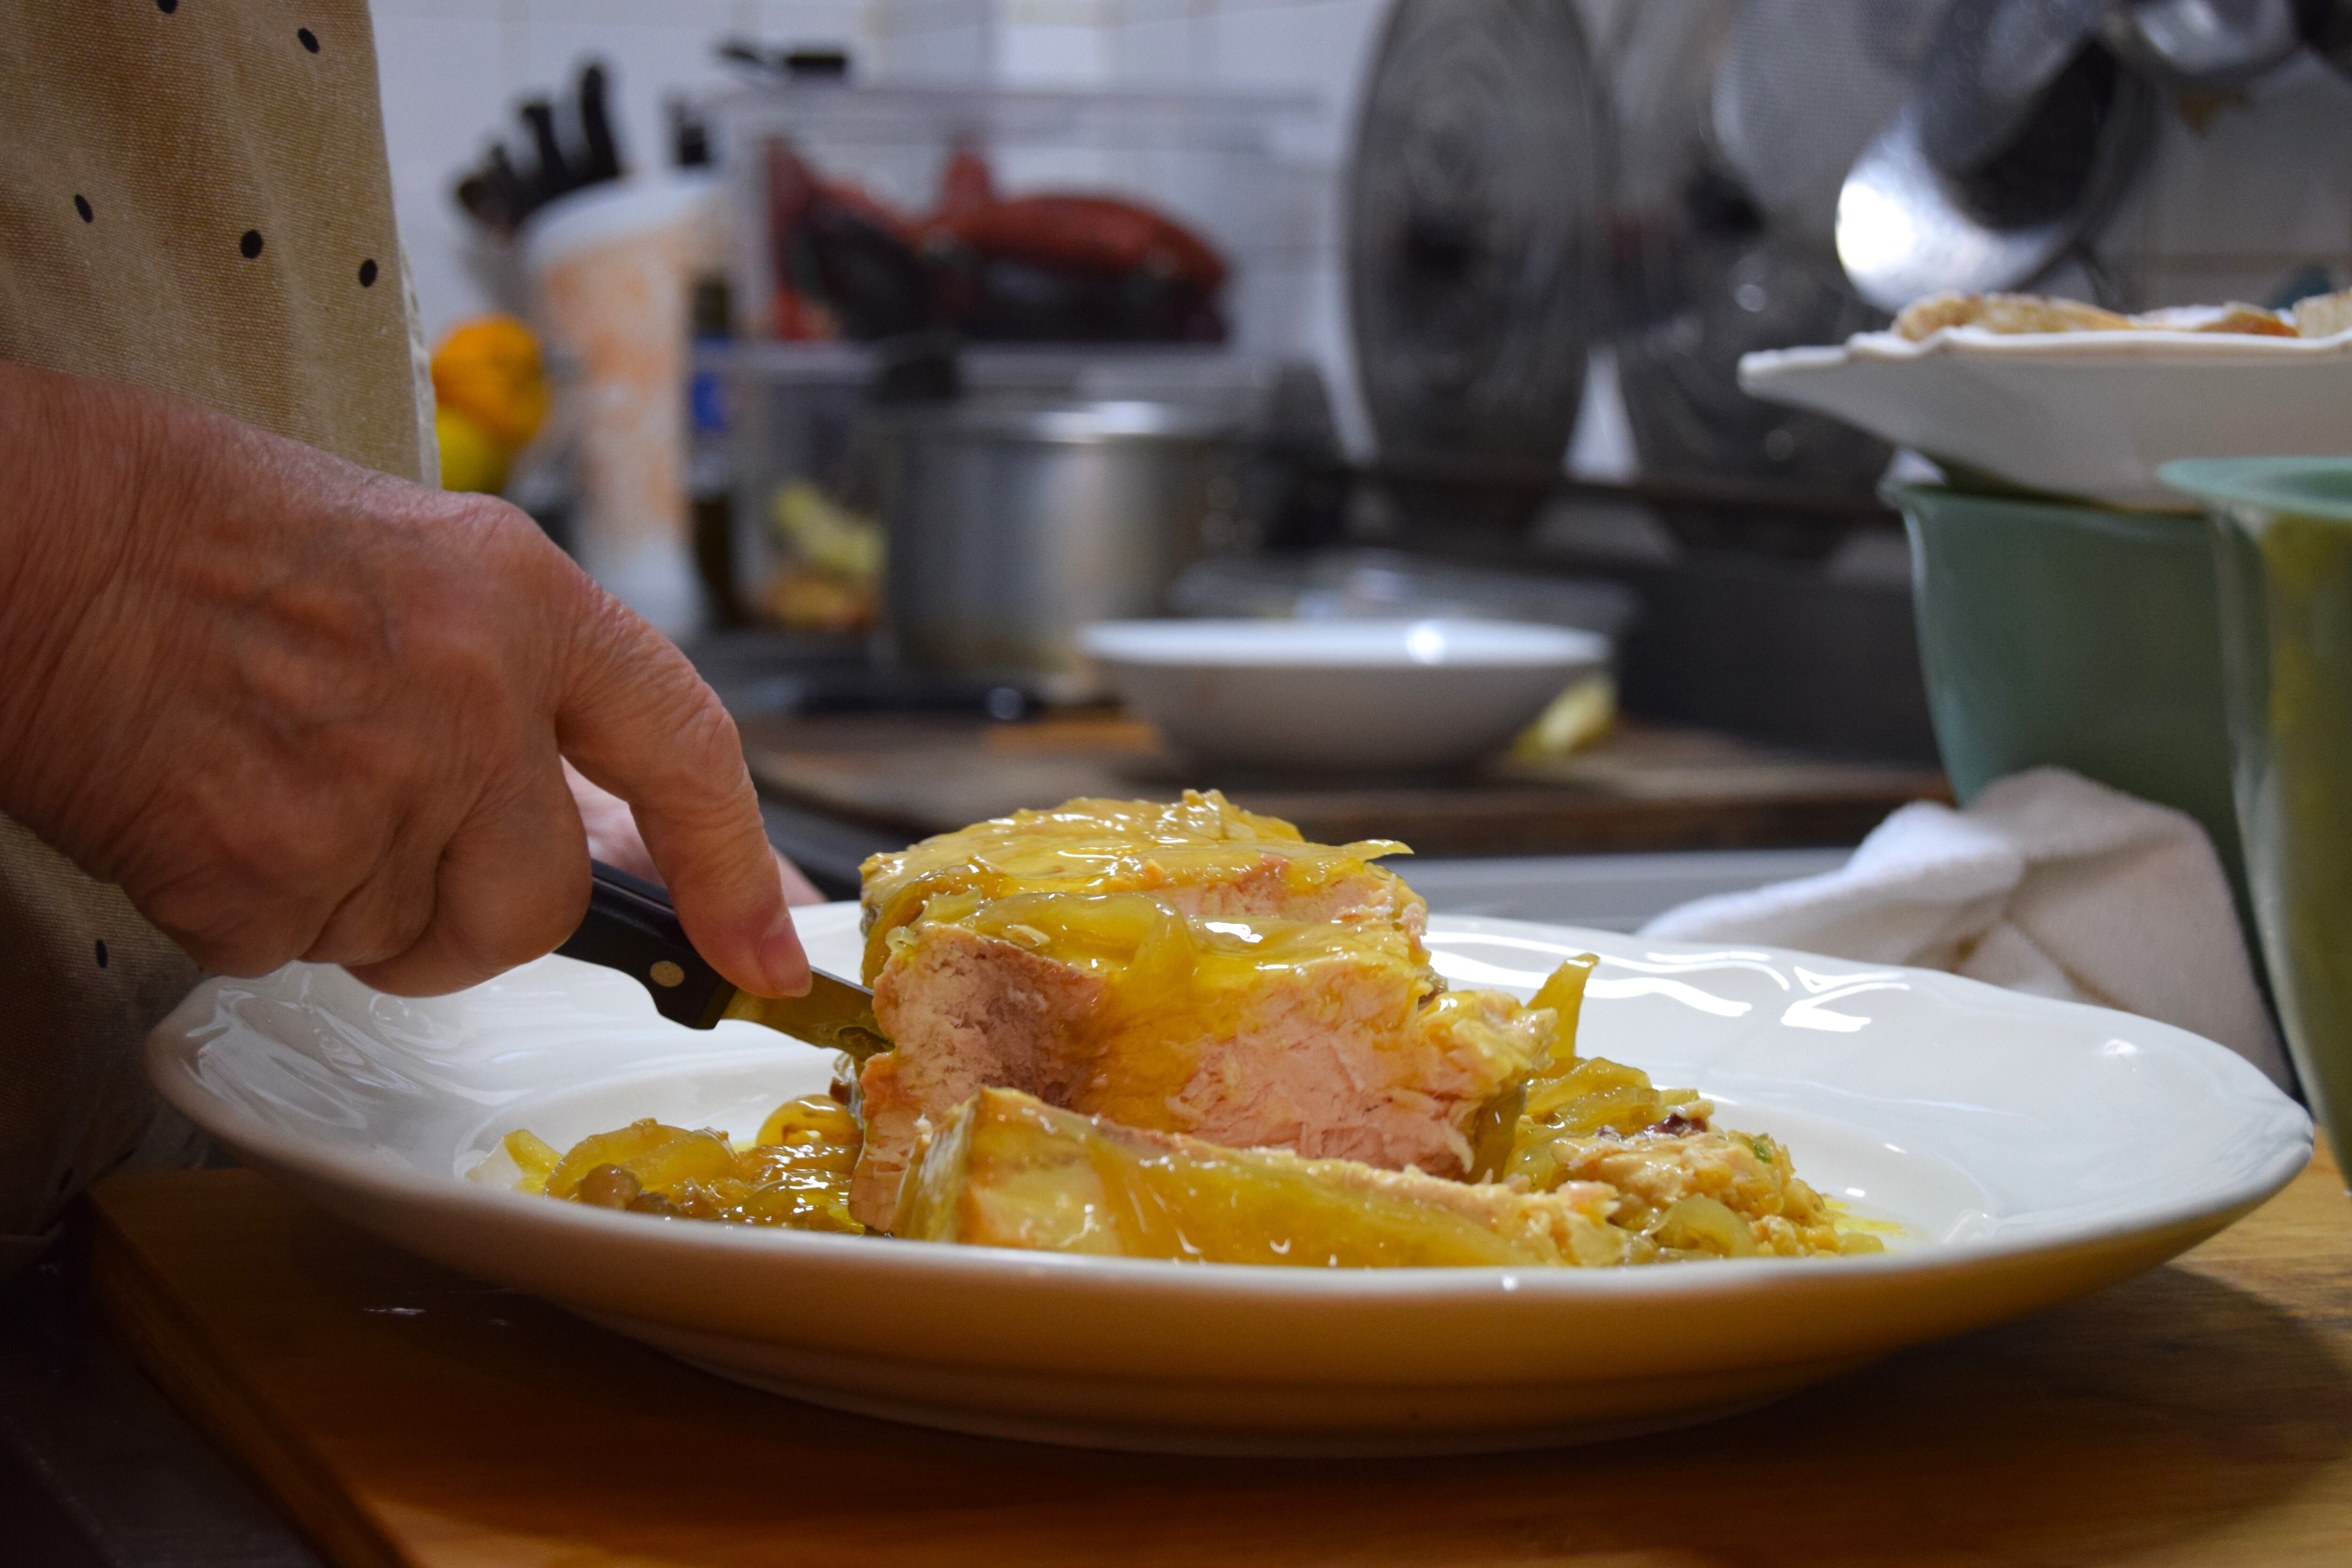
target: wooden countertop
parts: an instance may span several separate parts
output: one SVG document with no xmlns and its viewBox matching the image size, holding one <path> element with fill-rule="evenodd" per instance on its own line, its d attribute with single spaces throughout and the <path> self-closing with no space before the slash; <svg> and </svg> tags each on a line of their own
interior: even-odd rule
<svg viewBox="0 0 2352 1568">
<path fill-rule="evenodd" d="M 2352 1204 L 2325 1157 L 2268 1206 L 2168 1268 L 2027 1321 L 1916 1351 L 1737 1420 L 1619 1444 L 1470 1459 L 1289 1463 L 1106 1455 L 965 1438 L 852 1417 L 747 1392 L 578 1322 L 531 1298 L 487 1287 L 407 1258 L 243 1172 L 126 1174 L 98 1188 L 83 1217 L 89 1288 L 156 1380 L 254 1472 L 334 1563 L 349 1565 L 729 1568 L 751 1563 L 1329 1564 L 1728 1568 L 1732 1565 L 2280 1564 L 2352 1561 Z"/>
<path fill-rule="evenodd" d="M 1172 799 L 1183 786 L 1223 788 L 1239 805 L 1293 821 L 1310 840 L 1337 843 L 1369 837 L 1400 837 L 1425 855 L 1524 854 L 1854 844 L 1891 811 L 1915 798 L 1950 799 L 1944 777 L 1933 768 L 1811 757 L 1717 733 L 1622 721 L 1596 744 L 1559 759 L 1494 764 L 1478 776 L 1408 783 L 1236 775 L 1192 766 L 1168 755 L 1150 727 L 1109 714 L 1079 713 L 1009 726 L 944 716 L 748 719 L 742 725 L 752 775 L 770 797 L 905 841 L 1025 807 L 1047 806 L 1081 795 Z"/>
</svg>

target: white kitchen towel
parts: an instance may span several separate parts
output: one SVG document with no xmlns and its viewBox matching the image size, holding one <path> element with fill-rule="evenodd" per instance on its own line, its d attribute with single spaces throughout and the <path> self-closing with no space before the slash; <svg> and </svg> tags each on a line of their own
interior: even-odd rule
<svg viewBox="0 0 2352 1568">
<path fill-rule="evenodd" d="M 2176 1025 L 2230 1047 L 2284 1087 L 2291 1077 L 2258 986 L 2220 860 L 2200 825 L 2183 813 L 2129 796 L 2064 770 L 2045 766 L 1987 785 L 1963 812 L 1924 801 L 1900 808 L 1874 829 L 1839 871 L 1688 902 L 1654 918 L 1641 934 L 1669 940 L 1754 942 L 1866 962 L 1941 969 L 2027 993 L 2105 1005 Z"/>
</svg>

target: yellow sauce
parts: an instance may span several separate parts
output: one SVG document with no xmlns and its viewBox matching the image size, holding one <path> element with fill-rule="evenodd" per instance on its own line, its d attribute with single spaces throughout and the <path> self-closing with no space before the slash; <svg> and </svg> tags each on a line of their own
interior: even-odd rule
<svg viewBox="0 0 2352 1568">
<path fill-rule="evenodd" d="M 527 1131 L 509 1133 L 503 1146 L 523 1173 L 519 1188 L 563 1200 L 665 1216 L 850 1233 L 864 1230 L 846 1212 L 847 1188 L 863 1134 L 852 1111 L 831 1096 L 812 1096 L 784 1103 L 772 1114 L 750 1146 L 739 1149 L 715 1130 L 687 1130 L 646 1119 L 618 1130 L 593 1134 L 562 1154 Z"/>
<path fill-rule="evenodd" d="M 1414 901 L 1391 873 L 1370 864 L 1378 858 L 1411 852 L 1395 841 L 1374 840 L 1337 847 L 1307 843 L 1291 824 L 1236 808 L 1216 792 L 1188 792 L 1175 804 L 1078 798 L 1046 811 L 1025 810 L 924 840 L 899 853 L 873 856 L 863 868 L 867 942 L 864 976 L 870 984 L 887 958 L 888 934 L 918 920 L 942 895 L 968 895 L 974 902 L 1013 891 L 1100 893 L 1201 888 L 1270 872 L 1291 892 L 1306 892 L 1360 879 L 1384 890 L 1391 909 Z"/>
</svg>

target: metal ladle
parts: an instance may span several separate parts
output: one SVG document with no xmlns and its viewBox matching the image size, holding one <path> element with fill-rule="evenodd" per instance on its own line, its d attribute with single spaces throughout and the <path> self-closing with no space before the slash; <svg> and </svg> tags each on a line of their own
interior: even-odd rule
<svg viewBox="0 0 2352 1568">
<path fill-rule="evenodd" d="M 2116 0 L 1957 0 L 1945 10 L 1920 63 L 1914 91 L 1921 148 L 1935 165 L 1953 174 L 1972 174 L 2017 142 L 2044 109 L 2053 87 L 2100 31 Z"/>
<path fill-rule="evenodd" d="M 2112 210 L 2153 139 L 2157 94 L 2142 77 L 2123 68 L 2101 41 L 2116 0 L 1955 0 L 1939 23 L 1909 101 L 1855 162 L 1840 194 L 1836 227 L 1837 253 L 1857 293 L 1890 312 L 1933 292 L 2011 289 L 2030 284 L 2066 257 Z"/>
<path fill-rule="evenodd" d="M 2156 89 L 2226 90 L 2269 72 L 2341 16 L 2345 0 L 1955 0 L 1939 23 L 1908 102 L 1857 160 L 1840 194 L 1836 230 L 1839 257 L 1858 293 L 1891 311 L 1927 293 L 2020 289 L 2051 269 L 2108 215 L 2145 153 L 2155 128 Z"/>
</svg>

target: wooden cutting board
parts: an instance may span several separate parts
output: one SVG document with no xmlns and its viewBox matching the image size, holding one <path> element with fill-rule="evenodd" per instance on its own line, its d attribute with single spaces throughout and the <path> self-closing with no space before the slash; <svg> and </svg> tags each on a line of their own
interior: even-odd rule
<svg viewBox="0 0 2352 1568">
<path fill-rule="evenodd" d="M 1690 1431 L 1547 1453 L 1438 1460 L 1289 1463 L 1107 1455 L 964 1438 L 831 1413 L 737 1388 L 575 1321 L 539 1301 L 417 1262 L 242 1172 L 127 1174 L 100 1186 L 82 1215 L 89 1284 L 96 1300 L 161 1384 L 247 1468 L 334 1563 L 418 1568 L 730 1568 L 740 1564 L 1297 1565 L 1663 1568 L 2321 1563 L 2352 1559 L 2352 1205 L 2324 1159 L 2268 1206 L 2170 1267 L 2028 1321 L 1910 1352 L 1758 1413 Z"/>
<path fill-rule="evenodd" d="M 1805 757 L 1714 732 L 1622 723 L 1593 747 L 1554 761 L 1496 765 L 1477 777 L 1411 783 L 1377 783 L 1250 776 L 1190 765 L 1169 756 L 1148 726 L 1106 715 L 1081 715 L 1006 726 L 944 717 L 755 719 L 743 724 L 747 758 L 761 790 L 803 807 L 912 839 L 1026 807 L 1045 807 L 1079 795 L 1172 799 L 1185 787 L 1222 787 L 1239 805 L 1293 821 L 1309 839 L 1338 844 L 1368 837 L 1399 837 L 1424 855 L 1528 854 L 1854 844 L 1895 807 L 1916 799 L 1950 799 L 1946 780 L 1935 769 Z"/>
</svg>

